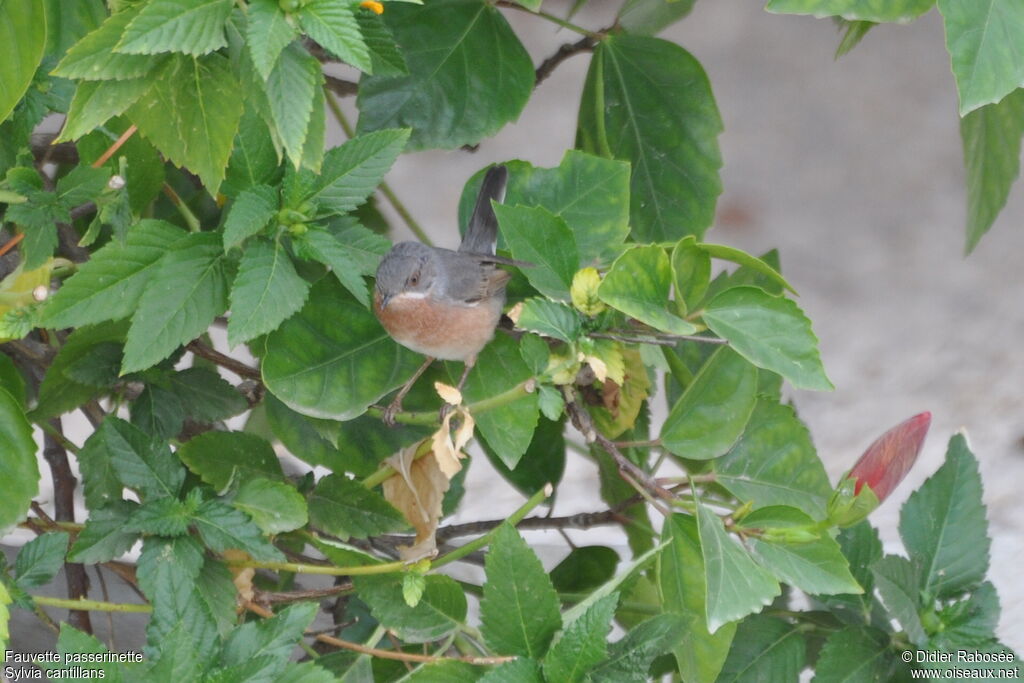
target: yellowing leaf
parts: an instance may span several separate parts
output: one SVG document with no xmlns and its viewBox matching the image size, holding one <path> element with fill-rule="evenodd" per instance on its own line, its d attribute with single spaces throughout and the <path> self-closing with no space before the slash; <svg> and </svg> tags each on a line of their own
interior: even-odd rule
<svg viewBox="0 0 1024 683">
<path fill-rule="evenodd" d="M 416 460 L 415 456 L 420 444 L 416 443 L 400 451 L 386 460 L 398 473 L 383 482 L 383 491 L 385 499 L 400 511 L 413 526 L 416 531 L 415 543 L 411 546 L 399 546 L 400 557 L 408 563 L 435 556 L 437 552 L 435 533 L 441 516 L 441 507 L 444 494 L 449 487 L 449 479 L 441 469 L 434 454 L 430 453 Z"/>
<path fill-rule="evenodd" d="M 459 406 L 462 402 L 462 395 L 459 389 L 450 385 L 438 381 L 434 383 L 435 389 L 441 398 L 447 403 L 453 406 Z"/>
<path fill-rule="evenodd" d="M 253 580 L 255 573 L 255 568 L 247 567 L 233 567 L 229 566 L 237 592 L 236 598 L 239 606 L 243 606 L 247 603 L 252 601 L 254 597 Z M 251 559 L 250 555 L 243 551 L 235 549 L 227 549 L 222 554 L 225 560 L 229 562 L 234 561 L 241 561 Z"/>
<path fill-rule="evenodd" d="M 634 423 L 644 401 L 648 396 L 650 381 L 638 351 L 634 349 L 622 350 L 624 365 L 624 377 L 621 385 L 609 379 L 601 389 L 603 405 L 592 407 L 591 412 L 595 423 L 605 436 L 614 439 Z"/>
</svg>

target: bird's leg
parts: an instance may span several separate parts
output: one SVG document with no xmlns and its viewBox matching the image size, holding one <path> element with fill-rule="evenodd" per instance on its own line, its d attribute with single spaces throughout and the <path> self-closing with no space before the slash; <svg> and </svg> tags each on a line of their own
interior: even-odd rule
<svg viewBox="0 0 1024 683">
<path fill-rule="evenodd" d="M 464 370 L 456 386 L 457 390 L 461 391 L 470 372 L 473 368 L 477 359 L 476 354 L 467 359 L 464 363 Z M 451 405 L 445 402 L 442 407 L 439 416 L 441 422 L 443 423 L 447 413 L 451 410 Z"/>
<path fill-rule="evenodd" d="M 428 357 L 424 363 L 406 383 L 402 387 L 391 403 L 387 407 L 382 415 L 382 419 L 387 426 L 392 427 L 395 425 L 395 417 L 402 409 L 402 402 L 411 389 L 414 384 L 429 367 L 434 362 L 434 358 Z"/>
</svg>

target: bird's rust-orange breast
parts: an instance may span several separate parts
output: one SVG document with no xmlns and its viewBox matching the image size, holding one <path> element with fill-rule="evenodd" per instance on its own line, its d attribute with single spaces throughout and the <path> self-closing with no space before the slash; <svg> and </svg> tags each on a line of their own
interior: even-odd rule
<svg viewBox="0 0 1024 683">
<path fill-rule="evenodd" d="M 375 293 L 374 312 L 389 334 L 402 345 L 425 355 L 446 360 L 457 360 L 464 361 L 476 355 L 493 336 L 494 330 L 500 317 L 500 301 L 479 303 L 472 305 L 444 304 L 428 297 L 420 298 L 400 294 L 391 299 L 386 309 L 381 309 L 379 296 Z"/>
</svg>

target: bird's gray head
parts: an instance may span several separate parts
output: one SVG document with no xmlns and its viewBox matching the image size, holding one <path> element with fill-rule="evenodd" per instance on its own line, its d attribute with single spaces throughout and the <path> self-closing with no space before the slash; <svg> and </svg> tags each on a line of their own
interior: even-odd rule
<svg viewBox="0 0 1024 683">
<path fill-rule="evenodd" d="M 375 286 L 380 299 L 380 305 L 383 309 L 393 297 L 400 295 L 425 297 L 436 281 L 438 276 L 437 261 L 431 247 L 418 242 L 407 241 L 396 244 L 385 256 L 377 269 Z"/>
</svg>

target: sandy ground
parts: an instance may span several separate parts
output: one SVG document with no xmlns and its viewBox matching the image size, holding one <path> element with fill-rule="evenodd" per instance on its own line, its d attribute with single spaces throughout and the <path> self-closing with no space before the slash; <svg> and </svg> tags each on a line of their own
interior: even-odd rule
<svg viewBox="0 0 1024 683">
<path fill-rule="evenodd" d="M 880 432 L 914 413 L 931 409 L 935 418 L 923 454 L 908 479 L 872 517 L 891 553 L 899 551 L 898 512 L 904 498 L 941 464 L 948 437 L 965 427 L 981 466 L 993 544 L 991 575 L 1002 603 L 999 637 L 1019 653 L 1024 652 L 1024 588 L 1015 569 L 1024 562 L 1024 498 L 1016 491 L 1024 476 L 1024 356 L 1017 347 L 1024 332 L 1024 278 L 1019 260 L 1024 251 L 1024 201 L 1018 188 L 993 230 L 969 258 L 962 257 L 965 195 L 955 93 L 939 15 L 934 11 L 909 26 L 878 26 L 852 54 L 834 62 L 838 34 L 828 21 L 765 14 L 756 3 L 743 0 L 700 1 L 691 16 L 665 33 L 705 64 L 727 129 L 721 138 L 724 192 L 719 204 L 719 220 L 707 239 L 758 252 L 778 246 L 787 278 L 802 293 L 798 301 L 815 324 L 825 366 L 837 389 L 831 393 L 797 392 L 794 397 L 834 480 Z M 541 166 L 554 166 L 573 142 L 576 112 L 588 59 L 582 55 L 566 62 L 540 87 L 521 118 L 476 152 L 424 152 L 403 157 L 389 176 L 392 186 L 443 246 L 456 244 L 455 207 L 465 178 L 487 163 L 519 157 Z M 479 457 L 470 472 L 469 490 L 456 522 L 499 517 L 523 502 Z M 600 508 L 595 475 L 588 462 L 572 458 L 556 504 L 556 515 Z M 512 11 L 509 17 L 537 62 L 574 36 Z M 42 647 L 47 636 L 23 614 L 14 623 L 15 642 Z M 591 27 L 606 25 L 616 3 L 594 0 L 577 21 Z M 550 565 L 567 551 L 562 537 L 554 533 L 531 535 Z M 570 534 L 576 543 L 618 542 L 618 537 L 601 529 Z"/>
</svg>

